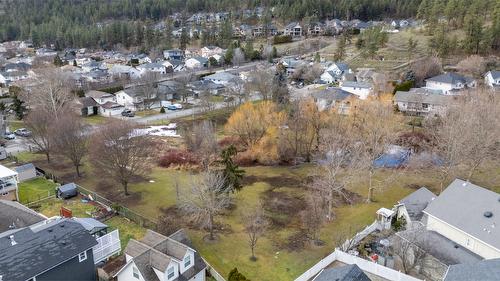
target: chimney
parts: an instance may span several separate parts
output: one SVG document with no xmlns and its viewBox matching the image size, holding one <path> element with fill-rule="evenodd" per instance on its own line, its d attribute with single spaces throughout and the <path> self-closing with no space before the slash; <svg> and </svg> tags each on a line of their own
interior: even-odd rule
<svg viewBox="0 0 500 281">
<path fill-rule="evenodd" d="M 17 243 L 14 239 L 14 235 L 10 235 L 9 237 L 11 241 L 11 245 L 13 246 L 17 244 Z"/>
</svg>

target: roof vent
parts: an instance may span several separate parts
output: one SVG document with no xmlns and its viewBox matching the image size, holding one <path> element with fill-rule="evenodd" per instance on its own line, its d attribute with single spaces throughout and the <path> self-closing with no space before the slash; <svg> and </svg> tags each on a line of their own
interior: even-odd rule
<svg viewBox="0 0 500 281">
<path fill-rule="evenodd" d="M 10 235 L 9 237 L 11 242 L 12 247 L 13 246 L 17 244 L 17 243 L 14 239 L 14 235 Z"/>
<path fill-rule="evenodd" d="M 493 215 L 493 213 L 489 211 L 487 211 L 483 213 L 484 217 L 489 218 L 491 218 Z"/>
</svg>

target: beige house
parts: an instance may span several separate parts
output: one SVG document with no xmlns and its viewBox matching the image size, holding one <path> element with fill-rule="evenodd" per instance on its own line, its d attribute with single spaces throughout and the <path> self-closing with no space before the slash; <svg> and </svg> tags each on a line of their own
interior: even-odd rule
<svg viewBox="0 0 500 281">
<path fill-rule="evenodd" d="M 427 230 L 437 232 L 448 239 L 485 259 L 500 258 L 500 194 L 494 192 L 463 180 L 456 179 L 435 199 L 424 209 L 424 213 L 427 219 L 426 226 Z"/>
</svg>

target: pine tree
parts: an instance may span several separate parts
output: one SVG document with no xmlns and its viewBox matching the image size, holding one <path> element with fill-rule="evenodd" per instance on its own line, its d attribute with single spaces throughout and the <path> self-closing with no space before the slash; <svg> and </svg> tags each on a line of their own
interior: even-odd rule
<svg viewBox="0 0 500 281">
<path fill-rule="evenodd" d="M 340 61 L 344 59 L 345 53 L 346 43 L 347 39 L 345 35 L 341 35 L 339 38 L 339 40 L 336 48 L 334 54 L 334 60 L 336 61 Z"/>
<path fill-rule="evenodd" d="M 232 192 L 241 190 L 242 186 L 241 181 L 245 173 L 245 170 L 240 169 L 238 165 L 234 163 L 233 158 L 237 155 L 237 151 L 235 146 L 231 145 L 225 149 L 221 153 L 221 159 L 222 157 L 221 163 L 224 167 L 223 174 L 226 182 L 225 185 L 225 190 Z"/>
<path fill-rule="evenodd" d="M 470 53 L 478 54 L 480 45 L 483 38 L 483 29 L 481 21 L 475 12 L 471 8 L 471 10 L 467 15 L 464 23 L 465 37 L 463 41 L 463 46 L 466 51 Z"/>
</svg>

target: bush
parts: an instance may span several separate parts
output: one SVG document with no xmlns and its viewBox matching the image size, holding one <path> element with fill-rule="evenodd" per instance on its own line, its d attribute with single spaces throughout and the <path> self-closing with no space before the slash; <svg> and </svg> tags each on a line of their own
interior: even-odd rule
<svg viewBox="0 0 500 281">
<path fill-rule="evenodd" d="M 280 44 L 292 42 L 292 37 L 288 35 L 275 35 L 273 39 L 273 44 Z"/>
<path fill-rule="evenodd" d="M 223 148 L 228 147 L 232 145 L 236 147 L 239 150 L 237 151 L 242 151 L 240 150 L 243 146 L 243 144 L 242 142 L 239 138 L 230 136 L 226 136 L 228 137 L 225 137 L 218 142 L 218 145 Z"/>
<path fill-rule="evenodd" d="M 414 81 L 409 80 L 407 81 L 406 81 L 396 85 L 394 89 L 393 94 L 394 94 L 398 91 L 409 91 L 414 85 Z"/>
<path fill-rule="evenodd" d="M 124 89 L 123 86 L 117 86 L 113 87 L 110 87 L 98 90 L 104 92 L 111 94 L 113 94 Z"/>
<path fill-rule="evenodd" d="M 183 150 L 175 149 L 171 149 L 166 152 L 160 159 L 158 164 L 162 167 L 169 167 L 173 165 L 184 165 L 189 164 L 193 165 L 198 164 L 198 159 L 191 153 L 187 151 Z"/>
<path fill-rule="evenodd" d="M 253 153 L 249 152 L 250 151 L 245 151 L 245 152 L 237 154 L 234 160 L 235 163 L 240 166 L 251 166 L 256 164 L 257 163 L 257 159 L 254 157 Z"/>
<path fill-rule="evenodd" d="M 237 268 L 233 268 L 235 269 L 231 270 L 228 276 L 228 281 L 251 281 L 244 276 L 244 275 L 239 272 L 238 272 Z"/>
<path fill-rule="evenodd" d="M 165 113 L 165 108 L 162 106 L 160 110 L 160 113 Z"/>
</svg>

